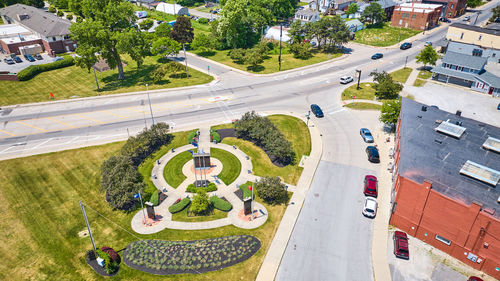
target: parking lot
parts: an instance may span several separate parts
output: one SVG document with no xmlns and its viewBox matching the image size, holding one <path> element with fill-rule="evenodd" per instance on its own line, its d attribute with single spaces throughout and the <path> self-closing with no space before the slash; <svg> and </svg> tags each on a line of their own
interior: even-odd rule
<svg viewBox="0 0 500 281">
<path fill-rule="evenodd" d="M 0 54 L 0 71 L 8 71 L 12 73 L 17 73 L 23 69 L 24 69 L 31 65 L 39 64 L 43 64 L 51 62 L 53 62 L 53 58 L 49 56 L 45 53 L 42 53 L 43 60 L 36 60 L 33 62 L 29 62 L 24 56 L 20 55 L 17 56 L 22 59 L 22 63 L 17 63 L 9 65 L 3 60 L 6 58 L 10 58 L 10 54 Z"/>
</svg>

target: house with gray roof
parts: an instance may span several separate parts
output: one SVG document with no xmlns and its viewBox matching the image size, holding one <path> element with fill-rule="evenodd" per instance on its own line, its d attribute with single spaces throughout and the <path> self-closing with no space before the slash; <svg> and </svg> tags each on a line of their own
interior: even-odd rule
<svg viewBox="0 0 500 281">
<path fill-rule="evenodd" d="M 298 20 L 302 22 L 303 24 L 309 22 L 315 22 L 319 20 L 320 20 L 319 12 L 308 9 L 305 9 L 301 10 L 297 10 L 297 12 L 295 14 L 295 20 Z"/>
<path fill-rule="evenodd" d="M 45 51 L 50 55 L 54 55 L 58 53 L 73 51 L 76 49 L 76 43 L 69 38 L 70 33 L 69 29 L 71 22 L 46 11 L 34 7 L 21 4 L 17 4 L 6 7 L 0 9 L 0 16 L 6 24 L 16 24 L 30 31 L 32 35 L 38 37 Z M 18 47 L 23 46 L 21 41 Z"/>
</svg>

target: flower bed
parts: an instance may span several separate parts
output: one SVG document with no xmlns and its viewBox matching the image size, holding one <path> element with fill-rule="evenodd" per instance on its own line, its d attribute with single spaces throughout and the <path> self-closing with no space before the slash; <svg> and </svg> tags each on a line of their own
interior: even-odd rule
<svg viewBox="0 0 500 281">
<path fill-rule="evenodd" d="M 188 273 L 194 273 L 198 274 L 222 269 L 236 264 L 246 260 L 256 253 L 261 248 L 261 242 L 255 236 L 239 235 L 200 240 L 188 241 L 140 240 L 142 241 L 136 241 L 128 245 L 123 254 L 123 261 L 129 266 L 135 269 L 154 274 L 164 275 Z"/>
</svg>

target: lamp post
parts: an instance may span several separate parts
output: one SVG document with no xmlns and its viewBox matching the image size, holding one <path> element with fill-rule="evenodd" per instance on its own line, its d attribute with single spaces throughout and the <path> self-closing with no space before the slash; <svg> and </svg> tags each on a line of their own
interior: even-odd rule
<svg viewBox="0 0 500 281">
<path fill-rule="evenodd" d="M 308 123 L 310 119 L 310 115 L 311 111 L 307 111 L 309 112 L 306 114 L 307 121 L 306 123 L 306 127 L 308 127 Z"/>
<path fill-rule="evenodd" d="M 152 120 L 152 125 L 156 124 L 155 123 L 154 121 L 154 117 L 153 115 L 151 103 L 149 94 L 148 89 L 148 84 L 145 84 L 147 89 L 147 95 L 149 104 L 150 112 Z"/>
<path fill-rule="evenodd" d="M 358 78 L 357 89 L 358 90 L 360 89 L 359 84 L 360 84 L 361 70 L 356 70 L 356 77 Z"/>
<path fill-rule="evenodd" d="M 406 55 L 405 64 L 404 68 L 408 67 L 407 66 L 408 55 L 407 57 Z"/>
<path fill-rule="evenodd" d="M 473 25 L 476 25 L 479 15 L 480 13 L 481 15 L 481 11 L 477 11 L 476 19 L 475 20 Z"/>
<path fill-rule="evenodd" d="M 97 77 L 96 72 L 94 66 L 93 69 L 94 74 L 97 87 L 97 91 L 99 92 L 100 90 Z"/>
<path fill-rule="evenodd" d="M 282 45 L 282 22 L 280 22 L 280 50 L 278 59 L 279 63 L 279 71 L 281 71 L 281 61 Z"/>
</svg>

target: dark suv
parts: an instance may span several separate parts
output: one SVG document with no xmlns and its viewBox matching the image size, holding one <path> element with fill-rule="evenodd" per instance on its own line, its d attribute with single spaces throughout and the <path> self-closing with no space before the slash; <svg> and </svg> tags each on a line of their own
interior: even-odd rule
<svg viewBox="0 0 500 281">
<path fill-rule="evenodd" d="M 412 46 L 412 44 L 407 42 L 406 42 L 404 43 L 400 46 L 401 51 L 402 50 L 405 50 L 411 48 Z"/>
<path fill-rule="evenodd" d="M 393 238 L 394 242 L 394 253 L 396 257 L 404 259 L 409 259 L 409 255 L 408 238 L 406 233 L 399 231 L 395 231 Z"/>
<path fill-rule="evenodd" d="M 320 107 L 316 104 L 312 104 L 311 106 L 311 110 L 316 117 L 320 118 L 324 117 L 324 115 Z"/>
<path fill-rule="evenodd" d="M 366 151 L 368 158 L 369 161 L 374 163 L 378 163 L 380 162 L 378 149 L 376 147 L 372 146 L 368 146 L 366 149 Z"/>
</svg>

